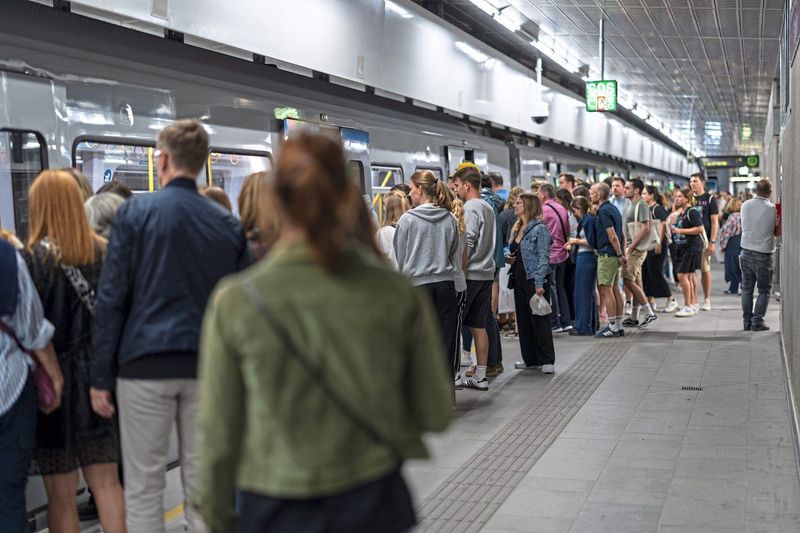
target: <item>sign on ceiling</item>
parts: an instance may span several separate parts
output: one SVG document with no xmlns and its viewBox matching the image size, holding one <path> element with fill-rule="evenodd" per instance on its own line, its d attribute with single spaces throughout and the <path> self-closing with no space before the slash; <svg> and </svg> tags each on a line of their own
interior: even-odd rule
<svg viewBox="0 0 800 533">
<path fill-rule="evenodd" d="M 586 110 L 590 112 L 612 112 L 617 110 L 617 97 L 618 93 L 617 80 L 599 80 L 595 81 L 586 81 Z"/>
<path fill-rule="evenodd" d="M 748 156 L 714 156 L 702 158 L 702 166 L 705 168 L 739 168 L 741 167 L 756 168 L 760 166 L 760 157 L 757 155 L 750 155 Z"/>
</svg>

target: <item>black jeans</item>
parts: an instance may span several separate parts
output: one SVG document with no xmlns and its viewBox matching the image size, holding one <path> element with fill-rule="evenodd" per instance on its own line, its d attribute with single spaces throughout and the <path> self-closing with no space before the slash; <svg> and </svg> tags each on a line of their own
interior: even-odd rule
<svg viewBox="0 0 800 533">
<path fill-rule="evenodd" d="M 429 294 L 433 303 L 439 322 L 445 354 L 447 368 L 455 370 L 458 359 L 458 331 L 459 311 L 454 281 L 443 281 L 421 285 Z"/>
<path fill-rule="evenodd" d="M 772 255 L 741 249 L 740 262 L 742 277 L 742 294 L 741 298 L 743 314 L 743 321 L 745 326 L 752 326 L 763 323 L 769 301 L 772 285 L 773 270 Z M 758 297 L 754 307 L 753 302 L 754 289 L 757 285 L 758 291 Z"/>
<path fill-rule="evenodd" d="M 37 405 L 35 389 L 32 377 L 29 376 L 20 396 L 10 409 L 0 417 L 0 530 L 4 533 L 28 533 L 26 501 L 26 486 L 28 478 L 28 469 L 34 452 L 37 416 Z"/>
<path fill-rule="evenodd" d="M 407 531 L 415 524 L 415 515 L 410 495 L 406 485 L 398 470 L 379 479 L 331 496 L 305 499 L 284 499 L 241 491 L 241 510 L 239 528 L 240 533 L 331 533 L 348 532 L 371 533 L 399 533 Z"/>
<path fill-rule="evenodd" d="M 668 254 L 667 247 L 662 245 L 661 254 L 656 254 L 654 250 L 648 252 L 642 268 L 642 272 L 643 288 L 646 296 L 655 298 L 670 297 L 672 296 L 671 290 L 668 283 L 663 274 Z"/>
<path fill-rule="evenodd" d="M 572 325 L 572 321 L 565 282 L 565 276 L 568 259 L 561 263 L 555 264 L 551 264 L 551 272 L 548 276 L 550 287 L 550 301 L 553 312 L 551 315 L 551 325 L 553 328 L 560 327 L 565 327 Z"/>
<path fill-rule="evenodd" d="M 515 280 L 514 297 L 520 347 L 523 360 L 529 366 L 537 365 L 554 364 L 555 356 L 551 325 L 549 316 L 538 316 L 533 314 L 530 308 L 530 300 L 535 293 L 534 281 L 526 279 L 523 271 L 523 275 L 517 275 Z M 544 297 L 550 302 L 550 283 L 546 280 L 544 288 Z"/>
</svg>

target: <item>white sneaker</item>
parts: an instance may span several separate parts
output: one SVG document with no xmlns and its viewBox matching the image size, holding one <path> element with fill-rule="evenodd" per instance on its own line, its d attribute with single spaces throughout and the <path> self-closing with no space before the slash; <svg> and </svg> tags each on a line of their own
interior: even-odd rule
<svg viewBox="0 0 800 533">
<path fill-rule="evenodd" d="M 668 313 L 672 313 L 678 310 L 679 306 L 676 300 L 671 300 L 667 306 L 663 309 L 663 312 Z"/>
<path fill-rule="evenodd" d="M 487 378 L 484 378 L 479 381 L 474 377 L 464 380 L 464 387 L 469 388 L 485 391 L 487 391 L 489 383 Z"/>
<path fill-rule="evenodd" d="M 532 366 L 527 365 L 524 361 L 517 361 L 519 362 L 515 362 L 514 367 L 516 369 L 523 369 L 521 370 L 530 369 L 541 369 L 541 365 L 530 365 Z"/>
<path fill-rule="evenodd" d="M 695 305 L 691 306 L 695 314 L 696 314 L 699 312 L 700 308 L 699 304 L 693 304 Z"/>
<path fill-rule="evenodd" d="M 544 374 L 554 374 L 554 365 L 549 364 L 547 365 L 543 365 L 541 368 L 541 372 Z"/>
<path fill-rule="evenodd" d="M 562 328 L 562 332 L 568 332 L 572 330 L 573 328 L 573 326 L 571 325 L 567 325 Z"/>
<path fill-rule="evenodd" d="M 712 308 L 711 305 L 710 299 L 705 299 L 704 302 L 700 308 L 701 310 L 706 311 L 711 311 Z"/>
<path fill-rule="evenodd" d="M 462 350 L 462 352 L 460 364 L 461 367 L 468 367 L 472 365 L 473 364 L 471 354 L 471 352 L 464 350 Z"/>
<path fill-rule="evenodd" d="M 697 313 L 696 312 L 693 307 L 694 306 L 684 306 L 674 315 L 677 317 L 689 317 L 693 316 Z"/>
</svg>

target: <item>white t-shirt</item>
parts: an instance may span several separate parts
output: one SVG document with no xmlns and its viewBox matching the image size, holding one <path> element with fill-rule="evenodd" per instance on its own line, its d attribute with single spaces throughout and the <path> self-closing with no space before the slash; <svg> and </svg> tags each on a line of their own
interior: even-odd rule
<svg viewBox="0 0 800 533">
<path fill-rule="evenodd" d="M 379 229 L 376 235 L 377 244 L 382 253 L 387 256 L 395 269 L 399 268 L 398 267 L 393 242 L 396 229 L 395 227 L 390 225 L 391 226 L 386 226 Z"/>
</svg>

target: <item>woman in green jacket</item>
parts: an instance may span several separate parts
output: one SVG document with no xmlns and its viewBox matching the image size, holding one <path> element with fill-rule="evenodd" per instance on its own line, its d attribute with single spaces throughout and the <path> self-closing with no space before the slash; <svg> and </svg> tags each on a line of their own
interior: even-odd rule
<svg viewBox="0 0 800 533">
<path fill-rule="evenodd" d="M 192 500 L 213 533 L 235 531 L 234 491 L 240 491 L 238 530 L 245 532 L 407 531 L 416 522 L 407 487 L 399 472 L 403 460 L 428 456 L 420 436 L 425 431 L 443 431 L 452 417 L 452 384 L 447 375 L 438 323 L 426 294 L 413 288 L 405 276 L 394 271 L 369 248 L 355 242 L 353 227 L 364 204 L 354 184 L 348 179 L 346 161 L 339 144 L 320 135 L 302 134 L 285 142 L 279 151 L 271 193 L 283 225 L 280 238 L 264 261 L 220 283 L 206 313 L 201 344 L 200 391 L 200 487 Z"/>
</svg>

